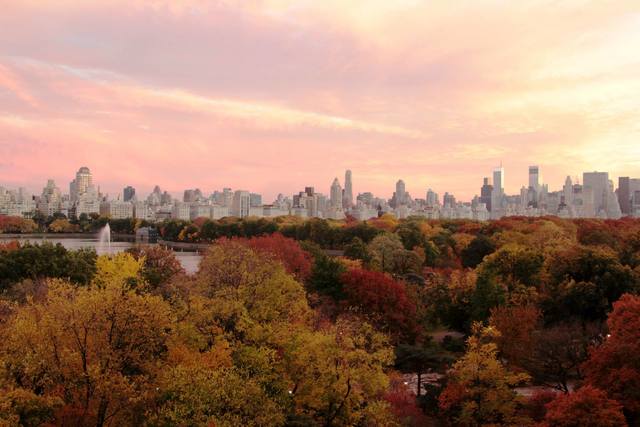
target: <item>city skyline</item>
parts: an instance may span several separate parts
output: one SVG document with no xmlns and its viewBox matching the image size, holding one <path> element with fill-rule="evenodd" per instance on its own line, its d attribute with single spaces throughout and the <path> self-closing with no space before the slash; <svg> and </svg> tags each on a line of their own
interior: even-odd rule
<svg viewBox="0 0 640 427">
<path fill-rule="evenodd" d="M 111 199 L 126 199 L 124 190 L 131 188 L 137 196 L 146 195 L 152 192 L 158 186 L 175 198 L 181 199 L 185 190 L 198 189 L 208 194 L 225 188 L 244 190 L 261 194 L 266 201 L 276 199 L 279 194 L 288 195 L 296 193 L 306 186 L 318 189 L 330 198 L 332 182 L 337 179 L 341 189 L 345 189 L 345 172 L 349 174 L 350 180 L 354 170 L 356 177 L 352 182 L 352 202 L 358 194 L 369 192 L 386 199 L 391 199 L 395 193 L 399 180 L 406 187 L 406 191 L 414 197 L 423 198 L 427 191 L 433 191 L 441 196 L 447 193 L 454 195 L 458 200 L 468 202 L 476 196 L 481 196 L 481 190 L 484 179 L 488 178 L 488 184 L 493 185 L 498 170 L 502 170 L 502 184 L 505 194 L 517 195 L 523 187 L 531 186 L 531 168 L 537 168 L 539 182 L 552 189 L 560 189 L 565 183 L 567 177 L 571 178 L 573 184 L 582 184 L 582 178 L 584 173 L 606 172 L 610 180 L 615 183 L 615 189 L 619 179 L 630 176 L 616 176 L 603 169 L 587 170 L 565 175 L 559 182 L 552 183 L 547 180 L 544 166 L 530 164 L 524 171 L 514 171 L 507 167 L 501 162 L 499 166 L 490 167 L 482 174 L 476 177 L 474 181 L 464 184 L 468 190 L 459 194 L 444 188 L 438 188 L 432 185 L 420 186 L 401 177 L 392 178 L 380 193 L 362 183 L 357 170 L 347 168 L 343 172 L 337 171 L 333 174 L 327 174 L 327 179 L 319 183 L 295 182 L 288 185 L 294 189 L 290 191 L 275 189 L 265 192 L 259 191 L 259 183 L 245 187 L 238 186 L 231 182 L 219 182 L 206 186 L 188 182 L 184 188 L 173 188 L 171 178 L 148 185 L 139 186 L 130 181 L 124 181 L 107 186 L 103 186 L 103 178 L 95 171 L 99 169 L 92 165 L 88 167 L 91 172 L 92 177 L 100 177 L 94 183 L 96 188 L 103 196 L 107 196 Z M 53 180 L 57 186 L 63 189 L 62 194 L 70 194 L 69 187 L 74 181 L 73 175 L 68 171 L 62 178 L 49 175 L 38 177 L 34 188 L 19 182 L 14 184 L 10 181 L 0 181 L 0 186 L 9 189 L 15 189 L 24 188 L 27 192 L 35 195 L 40 194 L 42 188 L 49 180 Z M 80 166 L 81 171 L 88 166 Z M 468 193 L 469 197 L 464 196 Z"/>
<path fill-rule="evenodd" d="M 99 178 L 103 191 L 113 193 L 128 184 L 145 191 L 160 181 L 176 193 L 187 187 L 216 188 L 228 185 L 253 189 L 271 199 L 278 192 L 294 193 L 299 182 L 319 186 L 335 177 L 326 171 L 357 170 L 356 192 L 363 188 L 385 196 L 399 177 L 413 194 L 431 186 L 469 200 L 477 191 L 471 184 L 502 161 L 509 172 L 505 192 L 518 192 L 514 183 L 526 182 L 529 163 L 543 165 L 545 180 L 555 186 L 585 170 L 607 169 L 612 177 L 637 176 L 640 169 L 640 64 L 635 59 L 640 48 L 640 4 L 636 1 L 601 2 L 572 0 L 553 4 L 530 0 L 513 3 L 482 1 L 459 5 L 414 1 L 293 2 L 287 0 L 146 2 L 64 0 L 8 2 L 0 16 L 0 172 L 0 182 L 9 187 L 24 185 L 36 192 L 49 176 L 63 183 L 69 171 L 87 163 Z"/>
<path fill-rule="evenodd" d="M 527 183 L 522 185 L 518 195 L 505 191 L 506 174 L 503 164 L 493 169 L 491 177 L 483 176 L 480 191 L 470 200 L 464 200 L 447 191 L 442 194 L 428 187 L 422 199 L 420 192 L 410 194 L 403 179 L 397 179 L 392 197 L 386 198 L 369 191 L 358 192 L 354 199 L 353 174 L 349 168 L 345 171 L 343 188 L 337 175 L 333 180 L 328 192 L 316 191 L 316 187 L 305 185 L 303 190 L 292 194 L 280 193 L 270 204 L 260 193 L 225 186 L 210 193 L 199 188 L 185 188 L 181 197 L 171 194 L 156 184 L 147 197 L 129 184 L 114 196 L 102 192 L 91 171 L 87 166 L 81 166 L 69 184 L 69 193 L 64 192 L 50 177 L 40 194 L 31 194 L 23 187 L 13 189 L 0 186 L 0 215 L 31 217 L 37 213 L 50 217 L 56 213 L 76 219 L 82 215 L 98 214 L 113 219 L 135 218 L 154 221 L 168 219 L 193 220 L 197 218 L 256 217 L 297 216 L 307 218 L 343 219 L 348 216 L 363 220 L 390 214 L 400 219 L 415 216 L 437 219 L 472 219 L 482 221 L 512 216 L 536 217 L 550 215 L 566 218 L 589 218 L 618 219 L 625 216 L 640 217 L 640 179 L 631 177 L 619 177 L 617 186 L 606 171 L 583 171 L 582 181 L 567 176 L 561 188 L 554 189 L 544 182 L 539 165 L 529 165 Z"/>
</svg>

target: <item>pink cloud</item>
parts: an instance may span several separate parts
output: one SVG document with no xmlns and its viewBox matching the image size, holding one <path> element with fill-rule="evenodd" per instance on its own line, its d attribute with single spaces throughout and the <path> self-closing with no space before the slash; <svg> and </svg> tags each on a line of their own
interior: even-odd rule
<svg viewBox="0 0 640 427">
<path fill-rule="evenodd" d="M 267 200 L 279 192 L 291 193 L 311 184 L 326 193 L 334 176 L 341 177 L 346 167 L 354 171 L 355 189 L 389 196 L 398 177 L 404 179 L 412 195 L 422 197 L 428 188 L 470 199 L 500 160 L 507 166 L 507 190 L 515 193 L 526 180 L 527 165 L 539 163 L 552 188 L 559 187 L 567 176 L 594 169 L 608 169 L 613 176 L 639 174 L 640 64 L 630 60 L 640 48 L 640 8 L 635 1 L 603 2 L 570 1 L 551 7 L 545 2 L 525 0 L 511 4 L 490 1 L 456 5 L 410 1 L 298 2 L 277 1 L 83 2 L 66 1 L 7 4 L 0 19 L 0 185 L 25 184 L 37 191 L 50 176 L 65 188 L 78 166 L 89 165 L 103 189 L 113 194 L 129 183 L 145 191 L 157 184 L 176 192 L 191 186 L 208 191 L 225 186 L 263 192 Z"/>
</svg>

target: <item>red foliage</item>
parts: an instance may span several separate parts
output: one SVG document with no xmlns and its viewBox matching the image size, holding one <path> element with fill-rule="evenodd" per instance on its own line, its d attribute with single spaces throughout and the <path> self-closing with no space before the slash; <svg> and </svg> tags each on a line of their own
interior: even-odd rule
<svg viewBox="0 0 640 427">
<path fill-rule="evenodd" d="M 407 296 L 404 284 L 396 281 L 384 273 L 359 269 L 352 269 L 342 274 L 341 279 L 346 297 L 346 304 L 350 307 L 357 308 L 375 324 L 391 333 L 393 339 L 404 338 L 413 338 L 418 334 L 419 330 L 415 317 L 416 313 L 416 308 L 414 304 Z"/>
<path fill-rule="evenodd" d="M 465 384 L 451 381 L 453 382 L 449 382 L 445 388 L 439 396 L 438 401 L 438 406 L 442 411 L 447 412 L 451 411 L 463 401 L 467 394 L 467 390 Z"/>
<path fill-rule="evenodd" d="M 202 227 L 209 219 L 205 217 L 196 217 L 192 222 L 198 229 L 202 229 Z"/>
<path fill-rule="evenodd" d="M 0 233 L 26 233 L 35 231 L 37 227 L 33 220 L 20 217 L 16 216 L 8 216 L 0 215 Z"/>
<path fill-rule="evenodd" d="M 565 427 L 583 426 L 586 427 L 618 427 L 627 425 L 625 418 L 622 411 L 622 406 L 617 401 L 608 399 L 604 392 L 588 385 L 572 393 L 568 394 L 558 394 L 556 398 L 547 405 L 547 412 L 542 426 Z"/>
<path fill-rule="evenodd" d="M 578 227 L 577 234 L 578 241 L 582 244 L 587 245 L 606 245 L 614 248 L 618 247 L 622 237 L 620 232 L 621 230 L 617 221 L 606 221 L 595 219 L 579 219 L 574 221 Z"/>
<path fill-rule="evenodd" d="M 625 294 L 613 306 L 613 310 L 610 314 L 607 322 L 610 334 L 601 346 L 593 349 L 589 360 L 584 364 L 583 368 L 586 375 L 586 382 L 607 392 L 610 397 L 620 402 L 633 418 L 640 417 L 640 296 Z"/>
<path fill-rule="evenodd" d="M 404 383 L 400 375 L 391 377 L 391 383 L 390 390 L 384 396 L 384 400 L 388 402 L 391 406 L 391 411 L 396 418 L 401 421 L 401 426 L 426 426 L 428 421 L 427 418 L 421 409 L 416 405 L 416 396 Z"/>
<path fill-rule="evenodd" d="M 558 392 L 547 390 L 541 390 L 535 392 L 529 399 L 526 404 L 524 411 L 526 416 L 527 416 L 536 422 L 541 422 L 546 415 L 547 410 L 546 406 L 557 397 Z"/>
<path fill-rule="evenodd" d="M 247 239 L 237 239 L 237 241 L 245 245 L 258 252 L 269 254 L 282 263 L 288 273 L 292 274 L 297 280 L 304 281 L 310 277 L 312 268 L 312 258 L 310 254 L 302 249 L 297 241 L 293 239 L 285 237 L 279 233 Z"/>
<path fill-rule="evenodd" d="M 20 248 L 20 243 L 17 241 L 13 240 L 6 243 L 0 243 L 0 251 L 11 251 L 16 250 Z"/>
</svg>

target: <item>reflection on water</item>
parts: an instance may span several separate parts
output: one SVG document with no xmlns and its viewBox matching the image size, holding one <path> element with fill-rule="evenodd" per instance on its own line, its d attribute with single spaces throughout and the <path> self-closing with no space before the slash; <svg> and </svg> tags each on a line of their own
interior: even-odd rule
<svg viewBox="0 0 640 427">
<path fill-rule="evenodd" d="M 22 242 L 41 243 L 45 241 L 54 244 L 60 243 L 64 247 L 69 250 L 75 250 L 83 248 L 93 248 L 100 255 L 122 252 L 135 245 L 131 242 L 122 242 L 112 241 L 110 249 L 99 244 L 99 240 L 94 238 L 61 238 L 49 237 L 45 238 L 39 237 L 13 238 L 0 237 L 0 242 L 14 240 L 18 240 Z M 194 252 L 177 252 L 173 252 L 187 273 L 191 274 L 197 271 L 202 256 Z"/>
</svg>

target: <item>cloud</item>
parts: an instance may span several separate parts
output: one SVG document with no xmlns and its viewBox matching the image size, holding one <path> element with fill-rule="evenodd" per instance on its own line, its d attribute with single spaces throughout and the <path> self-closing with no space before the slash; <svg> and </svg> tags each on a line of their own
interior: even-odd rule
<svg viewBox="0 0 640 427">
<path fill-rule="evenodd" d="M 5 5 L 0 18 L 0 145 L 13 159 L 10 166 L 0 167 L 0 183 L 22 181 L 36 188 L 46 180 L 43 170 L 66 182 L 79 164 L 93 164 L 105 188 L 116 191 L 127 182 L 146 188 L 158 183 L 170 188 L 232 186 L 264 191 L 267 199 L 280 191 L 290 193 L 310 184 L 323 189 L 346 167 L 353 169 L 357 190 L 389 195 L 397 178 L 403 177 L 412 193 L 421 195 L 428 187 L 470 198 L 493 166 L 503 161 L 508 171 L 507 191 L 516 192 L 526 179 L 526 165 L 539 162 L 552 189 L 561 185 L 566 175 L 575 175 L 584 170 L 609 168 L 612 175 L 637 174 L 640 98 L 640 5 L 635 1 L 523 1 L 433 2 L 410 0 L 296 1 L 274 0 L 222 1 L 107 1 L 26 1 Z M 44 152 L 28 149 L 36 145 Z"/>
</svg>

